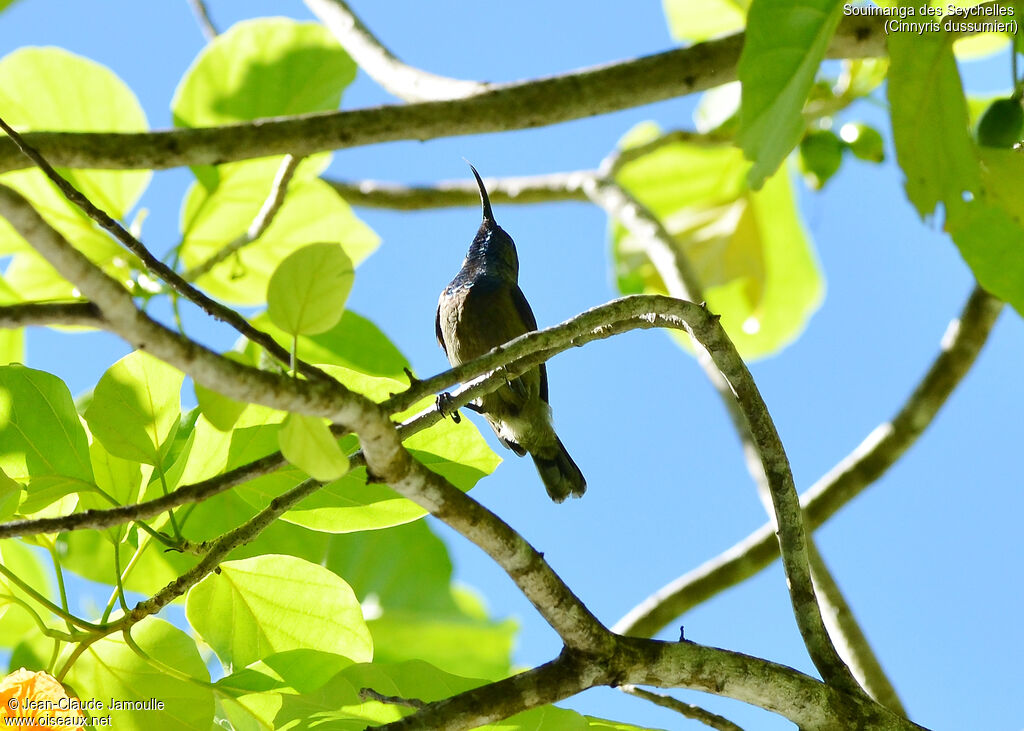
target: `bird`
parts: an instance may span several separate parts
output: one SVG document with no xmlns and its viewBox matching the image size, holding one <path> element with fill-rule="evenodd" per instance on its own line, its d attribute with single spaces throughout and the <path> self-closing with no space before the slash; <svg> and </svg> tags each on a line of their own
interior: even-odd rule
<svg viewBox="0 0 1024 731">
<path fill-rule="evenodd" d="M 435 320 L 436 336 L 450 363 L 455 366 L 471 360 L 521 335 L 537 329 L 536 317 L 518 284 L 519 264 L 515 242 L 495 221 L 486 187 L 475 167 L 469 164 L 479 189 L 482 208 L 482 221 L 459 271 L 440 295 Z M 540 364 L 468 405 L 471 409 L 483 414 L 501 443 L 520 457 L 530 454 L 548 494 L 555 503 L 562 503 L 568 496 L 581 497 L 586 489 L 586 480 L 555 432 L 549 403 L 548 382 L 545 364 Z"/>
</svg>

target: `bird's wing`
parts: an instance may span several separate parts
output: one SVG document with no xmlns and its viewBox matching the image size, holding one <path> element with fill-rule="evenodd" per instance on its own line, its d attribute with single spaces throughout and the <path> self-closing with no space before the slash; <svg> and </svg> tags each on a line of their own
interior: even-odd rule
<svg viewBox="0 0 1024 731">
<path fill-rule="evenodd" d="M 535 316 L 525 296 L 517 284 L 512 289 L 511 294 L 513 303 L 522 321 L 526 326 L 527 332 L 537 330 L 537 324 Z M 549 403 L 548 394 L 548 383 L 546 371 L 546 364 L 542 363 L 538 368 L 540 375 L 540 394 L 541 398 L 545 403 Z"/>
<path fill-rule="evenodd" d="M 447 356 L 448 355 L 446 346 L 444 340 L 441 325 L 441 305 L 439 301 L 435 316 L 435 332 L 438 343 Z M 443 299 L 444 294 L 440 295 Z"/>
</svg>

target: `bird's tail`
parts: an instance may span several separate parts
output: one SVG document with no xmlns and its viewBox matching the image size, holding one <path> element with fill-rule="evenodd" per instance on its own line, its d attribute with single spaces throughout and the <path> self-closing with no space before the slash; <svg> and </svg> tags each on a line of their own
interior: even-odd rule
<svg viewBox="0 0 1024 731">
<path fill-rule="evenodd" d="M 556 435 L 554 445 L 544 450 L 539 450 L 531 455 L 550 498 L 557 503 L 562 503 L 568 496 L 581 497 L 586 491 L 586 481 L 582 473 Z"/>
</svg>

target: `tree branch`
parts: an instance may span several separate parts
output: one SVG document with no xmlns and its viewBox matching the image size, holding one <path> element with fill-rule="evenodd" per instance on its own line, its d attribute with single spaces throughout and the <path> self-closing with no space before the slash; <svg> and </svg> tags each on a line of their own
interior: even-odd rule
<svg viewBox="0 0 1024 731">
<path fill-rule="evenodd" d="M 715 345 L 694 336 L 697 360 L 726 406 L 743 446 L 748 468 L 769 513 L 776 520 L 778 541 L 797 624 L 811 658 L 826 682 L 851 690 L 861 690 L 852 674 L 834 648 L 824 623 L 814 590 L 808 559 L 808 539 L 805 534 L 799 500 L 785 451 L 767 409 L 760 397 L 745 365 L 730 343 L 730 363 L 723 363 Z M 644 244 L 648 255 L 661 276 L 669 294 L 679 298 L 704 300 L 702 286 L 686 254 L 656 216 L 625 190 L 606 176 L 584 184 L 588 196 Z M 602 166 L 602 174 L 614 168 L 618 156 L 612 156 Z"/>
<path fill-rule="evenodd" d="M 343 0 L 305 0 L 305 4 L 331 32 L 360 68 L 390 93 L 403 100 L 413 102 L 467 97 L 485 91 L 488 85 L 479 82 L 462 80 L 436 75 L 403 63 L 381 44 Z"/>
<path fill-rule="evenodd" d="M 73 168 L 118 169 L 161 169 L 191 165 L 211 165 L 272 155 L 294 154 L 302 157 L 312 153 L 401 140 L 420 140 L 539 127 L 643 105 L 709 89 L 732 81 L 745 37 L 741 34 L 638 58 L 538 79 L 485 86 L 487 90 L 462 99 L 379 107 L 260 120 L 211 128 L 189 128 L 143 133 L 94 133 L 36 132 L 26 135 L 27 141 L 55 165 Z M 829 50 L 828 58 L 859 58 L 885 55 L 883 26 L 878 17 L 850 16 L 841 22 Z M 11 141 L 0 139 L 0 172 L 26 167 Z"/>
<path fill-rule="evenodd" d="M 98 308 L 91 303 L 85 302 L 55 303 L 29 302 L 18 304 L 0 306 L 0 329 L 14 329 L 30 326 L 74 326 L 96 328 L 104 327 L 103 319 Z"/>
<path fill-rule="evenodd" d="M 181 487 L 166 495 L 145 502 L 99 510 L 91 509 L 62 516 L 34 519 L 23 519 L 0 524 L 0 539 L 87 529 L 101 529 L 153 517 L 179 506 L 208 499 L 239 484 L 273 472 L 284 464 L 285 460 L 279 451 L 217 476 L 194 484 Z"/>
<path fill-rule="evenodd" d="M 217 37 L 218 32 L 209 15 L 206 5 L 205 0 L 187 0 L 190 6 L 198 24 L 206 40 L 210 41 Z"/>
<path fill-rule="evenodd" d="M 558 658 L 526 672 L 430 704 L 403 719 L 377 727 L 381 731 L 397 731 L 476 728 L 523 711 L 562 700 L 599 685 L 648 685 L 698 690 L 751 703 L 788 718 L 805 731 L 833 731 L 839 728 L 897 729 L 907 731 L 921 728 L 860 694 L 851 695 L 783 665 L 738 653 L 688 642 L 672 643 L 616 636 L 614 650 L 605 658 L 564 650 Z"/>
<path fill-rule="evenodd" d="M 586 188 L 589 196 L 641 242 L 670 294 L 678 297 L 703 300 L 704 296 L 699 280 L 683 247 L 664 227 L 658 218 L 624 189 L 611 181 L 612 171 L 620 169 L 625 159 L 637 159 L 637 155 L 627 156 L 631 149 L 612 154 L 601 166 L 607 177 Z M 824 587 L 830 591 L 827 596 L 816 595 L 826 630 L 832 642 L 846 650 L 846 655 L 838 654 L 844 665 L 851 661 L 850 674 L 861 686 L 865 680 L 881 695 L 896 703 L 885 703 L 902 711 L 893 689 L 839 590 L 838 585 L 817 552 L 812 533 L 806 537 L 814 590 Z M 745 462 L 770 520 L 777 511 L 766 464 L 748 422 L 734 398 L 731 385 L 717 368 L 707 350 L 697 344 L 694 348 L 697 360 L 724 403 L 742 444 Z M 674 140 L 670 134 L 661 136 L 645 147 L 645 152 Z M 844 621 L 829 621 L 828 614 L 833 611 Z M 847 667 L 837 671 L 845 677 Z M 853 667 L 865 672 L 855 674 Z"/>
<path fill-rule="evenodd" d="M 479 205 L 479 189 L 474 180 L 442 181 L 435 186 L 408 186 L 392 182 L 367 180 L 355 182 L 325 179 L 348 203 L 354 206 L 403 210 Z M 596 173 L 592 171 L 578 171 L 525 177 L 484 178 L 491 202 L 523 204 L 559 201 L 588 201 L 583 189 L 583 182 Z"/>
<path fill-rule="evenodd" d="M 972 292 L 958 318 L 951 322 L 943 339 L 940 353 L 897 414 L 874 430 L 845 458 L 804 493 L 801 499 L 808 528 L 812 532 L 881 475 L 904 454 L 926 428 L 973 364 L 1002 309 L 1002 303 L 977 286 Z M 771 525 L 764 525 L 728 550 L 662 588 L 633 609 L 612 628 L 617 633 L 650 637 L 688 610 L 723 590 L 752 576 L 779 557 Z"/>
</svg>

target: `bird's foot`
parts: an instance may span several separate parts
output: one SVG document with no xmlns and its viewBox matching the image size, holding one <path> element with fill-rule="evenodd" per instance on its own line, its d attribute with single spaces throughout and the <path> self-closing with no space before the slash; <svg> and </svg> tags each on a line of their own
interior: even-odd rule
<svg viewBox="0 0 1024 731">
<path fill-rule="evenodd" d="M 453 398 L 449 392 L 443 392 L 437 395 L 436 400 L 436 407 L 442 418 L 450 416 L 453 422 L 457 424 L 461 422 L 461 416 L 457 408 L 452 407 Z"/>
</svg>

